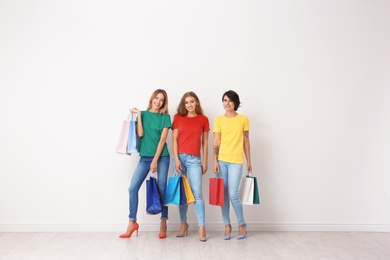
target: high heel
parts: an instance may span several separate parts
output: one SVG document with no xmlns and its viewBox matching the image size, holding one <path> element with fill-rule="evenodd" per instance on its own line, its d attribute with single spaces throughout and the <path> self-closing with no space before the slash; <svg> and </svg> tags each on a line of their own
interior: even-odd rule
<svg viewBox="0 0 390 260">
<path fill-rule="evenodd" d="M 160 232 L 158 236 L 159 239 L 163 239 L 167 237 L 166 232 L 167 234 L 167 228 L 166 223 L 164 228 L 163 226 L 163 228 L 165 232 L 163 234 L 161 231 L 162 227 L 160 225 Z"/>
<path fill-rule="evenodd" d="M 136 231 L 137 238 L 138 236 L 138 232 L 139 226 L 137 222 L 135 222 L 132 228 L 129 232 L 130 233 L 125 233 L 120 235 L 119 237 L 122 238 L 130 238 L 133 232 Z"/>
<path fill-rule="evenodd" d="M 181 237 L 188 236 L 188 228 L 189 226 L 187 222 L 185 222 L 181 223 L 185 225 L 185 228 L 182 234 L 180 231 L 176 236 L 177 237 Z M 180 229 L 181 231 L 181 228 Z"/>
<path fill-rule="evenodd" d="M 201 227 L 199 227 L 199 240 L 202 242 L 206 242 L 207 240 L 206 236 L 205 227 L 203 226 Z"/>
<path fill-rule="evenodd" d="M 243 239 L 247 237 L 247 226 L 245 223 L 243 226 L 245 230 L 245 233 L 240 235 L 240 233 L 237 238 L 238 239 Z"/>
<path fill-rule="evenodd" d="M 230 240 L 231 238 L 231 234 L 232 228 L 231 224 L 227 224 L 229 225 L 225 225 L 225 229 L 228 228 L 226 226 L 229 226 L 229 231 L 230 229 L 229 234 L 230 235 L 224 235 L 224 240 Z M 225 232 L 226 234 L 226 229 Z"/>
</svg>

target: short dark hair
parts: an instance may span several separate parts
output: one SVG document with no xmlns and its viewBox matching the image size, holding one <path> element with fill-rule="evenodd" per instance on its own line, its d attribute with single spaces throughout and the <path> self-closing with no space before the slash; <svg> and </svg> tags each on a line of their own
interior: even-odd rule
<svg viewBox="0 0 390 260">
<path fill-rule="evenodd" d="M 234 104 L 235 105 L 234 110 L 237 111 L 237 110 L 240 106 L 241 102 L 240 101 L 239 96 L 235 91 L 231 90 L 229 90 L 224 93 L 222 97 L 222 102 L 223 100 L 223 99 L 226 95 Z"/>
</svg>

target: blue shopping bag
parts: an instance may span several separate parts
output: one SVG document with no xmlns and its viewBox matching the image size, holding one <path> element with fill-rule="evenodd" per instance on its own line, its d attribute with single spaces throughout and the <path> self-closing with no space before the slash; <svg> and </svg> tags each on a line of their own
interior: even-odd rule
<svg viewBox="0 0 390 260">
<path fill-rule="evenodd" d="M 187 204 L 187 197 L 185 191 L 183 176 L 181 174 L 180 179 L 180 205 L 184 205 Z"/>
<path fill-rule="evenodd" d="M 147 197 L 146 204 L 146 208 L 147 214 L 152 214 L 154 215 L 159 213 L 162 211 L 162 207 L 160 201 L 160 197 L 158 191 L 157 182 L 155 177 L 151 175 L 149 179 L 150 180 L 146 180 L 146 193 Z"/>
<path fill-rule="evenodd" d="M 134 117 L 134 113 L 131 113 L 131 118 L 129 122 L 129 127 L 127 147 L 127 154 L 130 154 L 139 153 L 139 138 L 136 131 L 137 123 Z"/>
<path fill-rule="evenodd" d="M 164 200 L 164 205 L 180 205 L 180 181 L 181 177 L 177 175 L 172 175 L 174 176 L 169 177 L 167 186 L 166 193 Z"/>
</svg>

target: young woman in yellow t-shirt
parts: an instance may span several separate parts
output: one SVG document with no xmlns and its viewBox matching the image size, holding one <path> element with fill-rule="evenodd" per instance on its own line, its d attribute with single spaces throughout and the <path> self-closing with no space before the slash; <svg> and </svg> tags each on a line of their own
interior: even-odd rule
<svg viewBox="0 0 390 260">
<path fill-rule="evenodd" d="M 213 130 L 214 136 L 214 162 L 213 167 L 214 173 L 219 173 L 224 180 L 225 199 L 224 204 L 221 208 L 223 220 L 225 225 L 225 230 L 224 239 L 227 240 L 231 239 L 231 232 L 232 230 L 229 213 L 231 203 L 236 214 L 238 225 L 238 239 L 244 239 L 247 235 L 247 227 L 244 219 L 242 203 L 239 197 L 239 188 L 242 175 L 244 157 L 246 158 L 247 164 L 247 171 L 252 172 L 250 152 L 249 129 L 249 120 L 247 116 L 240 114 L 236 112 L 239 107 L 241 102 L 237 93 L 231 90 L 223 94 L 222 98 L 223 106 L 225 110 L 225 114 L 217 117 L 214 122 L 214 126 Z"/>
</svg>

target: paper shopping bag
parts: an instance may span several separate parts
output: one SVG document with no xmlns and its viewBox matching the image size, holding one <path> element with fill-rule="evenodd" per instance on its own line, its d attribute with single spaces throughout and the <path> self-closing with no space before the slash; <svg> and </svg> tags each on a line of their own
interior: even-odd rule
<svg viewBox="0 0 390 260">
<path fill-rule="evenodd" d="M 116 152 L 122 154 L 129 155 L 127 152 L 127 148 L 129 133 L 130 122 L 129 119 L 131 115 L 131 113 L 130 112 L 126 120 L 124 120 L 122 124 L 122 128 L 120 134 L 117 146 Z"/>
<path fill-rule="evenodd" d="M 209 183 L 209 204 L 212 205 L 220 206 L 224 206 L 224 179 L 222 178 L 210 178 Z"/>
<path fill-rule="evenodd" d="M 187 199 L 184 186 L 183 176 L 181 174 L 180 179 L 180 205 L 184 205 L 187 204 Z"/>
<path fill-rule="evenodd" d="M 252 177 L 254 180 L 254 191 L 253 204 L 260 204 L 260 198 L 258 185 L 257 181 L 257 177 Z"/>
<path fill-rule="evenodd" d="M 146 182 L 146 193 L 147 197 L 146 204 L 146 210 L 148 214 L 152 214 L 154 215 L 159 213 L 162 211 L 162 207 L 160 201 L 157 185 L 157 182 L 155 177 L 151 176 L 148 181 L 147 179 Z"/>
<path fill-rule="evenodd" d="M 134 113 L 132 113 L 132 116 L 130 121 L 129 122 L 129 127 L 127 147 L 127 154 L 130 154 L 139 153 L 139 138 L 136 131 L 137 125 L 137 123 L 134 118 Z"/>
<path fill-rule="evenodd" d="M 246 176 L 243 180 L 241 186 L 241 191 L 242 197 L 241 195 L 242 204 L 245 205 L 253 205 L 253 197 L 254 191 L 253 178 Z"/>
<path fill-rule="evenodd" d="M 180 205 L 180 181 L 181 177 L 177 175 L 175 175 L 168 178 L 168 182 L 167 186 L 166 193 L 164 200 L 164 205 Z"/>
<path fill-rule="evenodd" d="M 258 187 L 257 182 L 257 178 L 250 175 L 248 175 L 242 180 L 241 189 L 240 189 L 242 204 L 245 205 L 249 205 L 260 204 L 259 190 Z"/>
<path fill-rule="evenodd" d="M 184 174 L 182 177 L 183 181 L 184 189 L 186 196 L 187 199 L 186 204 L 189 204 L 195 202 L 195 199 L 192 191 L 188 180 Z"/>
</svg>

